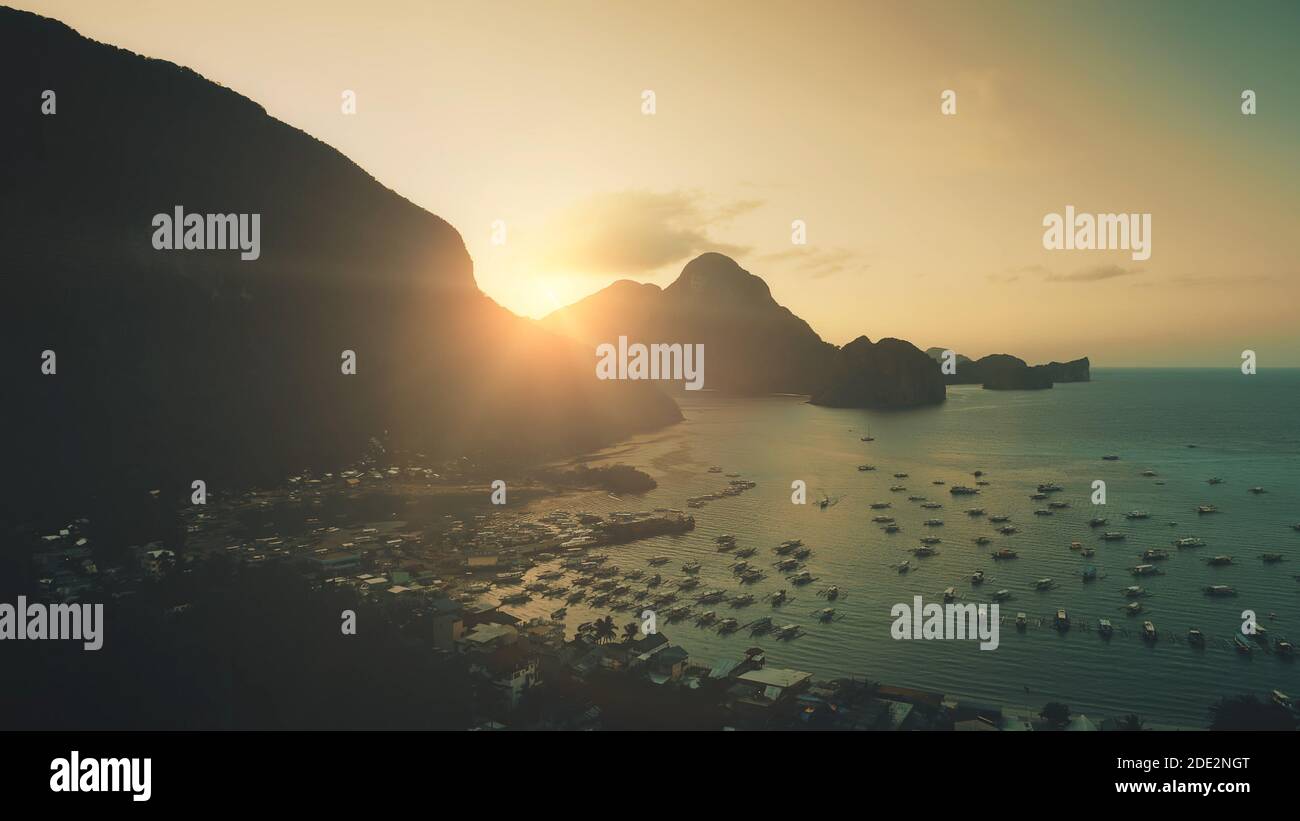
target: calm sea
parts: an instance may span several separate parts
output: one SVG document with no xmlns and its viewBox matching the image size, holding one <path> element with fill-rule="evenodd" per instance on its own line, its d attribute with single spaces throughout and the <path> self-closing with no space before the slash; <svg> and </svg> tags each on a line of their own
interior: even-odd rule
<svg viewBox="0 0 1300 821">
<path fill-rule="evenodd" d="M 610 561 L 628 571 L 657 553 L 673 557 L 659 572 L 677 579 L 686 560 L 703 563 L 701 588 L 754 593 L 756 604 L 737 611 L 723 604 L 700 607 L 747 622 L 767 614 L 778 624 L 801 624 L 807 633 L 789 642 L 740 632 L 725 637 L 687 621 L 658 627 L 702 663 L 738 656 L 751 645 L 765 648 L 771 664 L 807 670 L 822 678 L 853 675 L 1008 706 L 1033 706 L 1057 699 L 1097 718 L 1134 711 L 1153 723 L 1204 727 L 1209 704 L 1222 694 L 1300 690 L 1300 666 L 1259 647 L 1248 657 L 1230 648 L 1244 609 L 1254 610 L 1272 635 L 1300 640 L 1300 534 L 1290 526 L 1300 520 L 1300 370 L 1273 370 L 1246 377 L 1236 371 L 1098 369 L 1092 382 L 1033 392 L 993 392 L 967 386 L 949 388 L 947 403 L 935 408 L 902 412 L 826 409 L 793 397 L 739 399 L 689 394 L 682 400 L 685 422 L 601 452 L 592 462 L 625 462 L 653 474 L 660 486 L 652 493 L 619 501 L 598 493 L 542 500 L 532 510 L 638 511 L 661 507 L 686 508 L 685 498 L 720 490 L 730 479 L 707 469 L 714 464 L 758 483 L 754 490 L 695 509 L 696 531 L 612 549 Z M 975 642 L 893 640 L 889 609 L 918 595 L 937 602 L 951 585 L 968 602 L 987 602 L 996 589 L 1012 590 L 997 651 L 980 651 Z M 773 546 L 795 537 L 814 549 L 805 565 L 819 581 L 793 589 L 773 567 Z M 760 551 L 747 561 L 768 571 L 766 580 L 741 588 L 712 540 L 723 532 Z M 1062 634 L 1045 625 L 1018 632 L 1010 622 L 1018 611 L 1048 622 L 1059 608 L 1067 608 L 1076 627 Z M 1170 549 L 1160 576 L 1135 579 L 1128 571 L 1151 546 Z M 1033 514 L 1048 503 L 1029 499 L 1039 482 L 1056 482 L 1065 489 L 1051 498 L 1071 504 L 1048 517 Z M 938 556 L 913 560 L 908 575 L 894 569 L 927 534 L 942 537 Z M 828 604 L 815 593 L 832 583 L 842 590 L 836 623 L 819 623 L 813 612 Z M 971 506 L 1010 516 L 1021 532 L 1004 537 L 987 518 L 966 515 Z M 1143 615 L 1126 617 L 1123 589 L 1136 583 L 1147 589 Z M 974 485 L 976 469 L 988 483 L 978 496 L 950 496 L 952 484 Z M 1210 598 L 1201 591 L 1208 584 L 1230 584 L 1240 592 L 1236 598 Z M 887 535 L 870 518 L 881 513 L 895 516 L 903 531 Z M 513 610 L 522 615 L 547 613 L 561 602 L 547 599 Z M 569 627 L 604 613 L 577 605 L 569 608 Z M 775 609 L 761 597 L 785 587 L 795 599 Z M 1147 618 L 1160 630 L 1160 640 L 1149 646 L 1138 635 Z M 1208 635 L 1207 647 L 1195 650 L 1184 638 L 1191 626 Z M 809 504 L 791 504 L 791 482 L 806 482 Z M 1018 560 L 994 562 L 988 554 L 1003 545 L 1019 551 Z M 1190 535 L 1204 539 L 1206 547 L 1178 550 L 1170 542 Z M 1093 481 L 1106 482 L 1107 505 L 1090 504 Z M 1110 618 L 1117 631 L 1107 642 L 1094 629 L 1099 618 Z M 1211 567 L 1204 559 L 1220 554 L 1234 557 L 1231 566 Z M 1102 542 L 1101 529 L 1128 533 L 1124 542 Z M 1097 549 L 1090 559 L 1069 548 L 1076 540 Z M 1084 583 L 1079 573 L 1091 563 L 1103 578 Z M 924 495 L 943 509 L 925 510 L 908 495 Z M 1262 552 L 1282 552 L 1285 562 L 1265 565 Z M 974 588 L 969 575 L 981 567 L 989 580 Z M 1197 504 L 1217 504 L 1219 514 L 1197 515 Z M 1126 520 L 1125 511 L 1148 510 L 1146 520 Z M 1034 585 L 1044 577 L 1059 586 L 1042 593 Z M 1109 517 L 1107 528 L 1090 528 L 1093 516 Z M 871 502 L 892 502 L 889 511 L 871 511 Z M 994 540 L 988 547 L 973 544 L 981 534 Z M 824 510 L 815 502 L 824 495 L 834 502 Z M 943 527 L 923 526 L 932 517 L 944 520 Z M 614 614 L 620 626 L 634 614 Z M 875 442 L 859 441 L 868 428 Z"/>
</svg>

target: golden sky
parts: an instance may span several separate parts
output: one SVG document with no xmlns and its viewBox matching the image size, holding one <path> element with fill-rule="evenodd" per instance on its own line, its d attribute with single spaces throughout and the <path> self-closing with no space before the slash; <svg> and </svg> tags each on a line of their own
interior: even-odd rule
<svg viewBox="0 0 1300 821">
<path fill-rule="evenodd" d="M 1091 355 L 1095 365 L 1238 365 L 1243 348 L 1258 351 L 1260 367 L 1300 365 L 1296 238 L 1300 201 L 1300 59 L 1293 38 L 1300 25 L 1300 4 L 899 2 L 541 2 L 170 2 L 52 0 L 10 4 L 62 20 L 89 37 L 184 65 L 263 104 L 270 113 L 338 148 L 389 187 L 451 222 L 466 238 L 481 289 L 511 310 L 536 318 L 625 277 L 667 285 L 692 256 L 720 249 L 769 282 L 775 297 L 832 342 L 895 336 L 976 356 L 1005 350 L 1035 362 Z M 1069 205 L 1084 213 L 1151 213 L 1152 257 L 1136 262 L 1127 251 L 1045 251 L 1042 218 Z M 1258 114 L 1241 114 L 1242 90 L 1256 91 Z M 791 244 L 793 220 L 807 223 L 807 246 Z M 940 113 L 943 90 L 956 91 L 957 114 Z M 339 110 L 344 89 L 357 92 L 357 114 Z M 655 92 L 655 114 L 641 113 L 645 90 Z M 492 243 L 496 220 L 505 224 L 505 243 Z"/>
</svg>

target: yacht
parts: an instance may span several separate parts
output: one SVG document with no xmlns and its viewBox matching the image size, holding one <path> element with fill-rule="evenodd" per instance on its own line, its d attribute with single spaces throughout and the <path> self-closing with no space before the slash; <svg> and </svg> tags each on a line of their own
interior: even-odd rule
<svg viewBox="0 0 1300 821">
<path fill-rule="evenodd" d="M 1024 630 L 1027 626 L 1027 614 L 1023 612 L 1018 612 L 1016 615 L 1015 623 L 1018 630 Z"/>
<path fill-rule="evenodd" d="M 1100 619 L 1098 625 L 1099 634 L 1103 637 L 1110 637 L 1113 633 L 1113 626 L 1109 619 Z"/>
<path fill-rule="evenodd" d="M 1138 576 L 1160 575 L 1160 571 L 1155 565 L 1149 564 L 1140 564 L 1131 568 L 1130 570 L 1133 575 Z"/>
<path fill-rule="evenodd" d="M 875 466 L 868 464 L 859 465 L 857 469 L 864 472 L 868 471 L 872 471 L 876 469 Z"/>
<path fill-rule="evenodd" d="M 1035 581 L 1035 589 L 1040 591 L 1053 589 L 1056 585 L 1052 578 L 1043 578 Z"/>
<path fill-rule="evenodd" d="M 1231 556 L 1222 555 L 1218 555 L 1207 560 L 1207 564 L 1214 566 L 1224 566 L 1229 565 L 1233 562 Z"/>
<path fill-rule="evenodd" d="M 1015 551 L 1009 548 L 1002 548 L 990 555 L 996 560 L 1015 559 L 1018 555 Z"/>
<path fill-rule="evenodd" d="M 1204 592 L 1208 595 L 1212 596 L 1225 597 L 1235 596 L 1236 592 L 1233 587 L 1226 585 L 1210 585 L 1203 588 Z"/>
<path fill-rule="evenodd" d="M 1143 637 L 1145 641 L 1152 642 L 1156 641 L 1158 637 L 1156 629 L 1154 625 L 1151 621 L 1145 621 L 1143 624 Z"/>
<path fill-rule="evenodd" d="M 1003 589 L 995 592 L 993 596 L 994 601 L 1001 602 L 1010 599 L 1012 596 L 1011 590 Z"/>
<path fill-rule="evenodd" d="M 890 489 L 891 492 L 903 492 L 907 490 L 906 486 L 897 485 L 893 485 Z"/>
<path fill-rule="evenodd" d="M 977 489 L 962 485 L 954 485 L 949 490 L 950 494 L 955 495 L 975 495 L 979 493 Z"/>
<path fill-rule="evenodd" d="M 1190 646 L 1203 647 L 1205 646 L 1205 637 L 1199 629 L 1193 628 L 1188 630 L 1187 637 L 1187 641 Z"/>
<path fill-rule="evenodd" d="M 1125 588 L 1123 592 L 1126 598 L 1137 598 L 1146 594 L 1144 588 L 1138 585 L 1133 585 Z"/>
<path fill-rule="evenodd" d="M 1142 612 L 1143 608 L 1143 603 L 1140 601 L 1135 601 L 1125 605 L 1126 615 L 1133 616 Z"/>
<path fill-rule="evenodd" d="M 965 510 L 966 514 L 973 517 L 977 517 L 985 515 L 985 510 L 982 508 L 972 508 Z"/>
<path fill-rule="evenodd" d="M 1187 537 L 1174 540 L 1173 543 L 1178 549 L 1201 547 L 1205 545 L 1205 543 L 1202 539 L 1195 537 Z"/>
<path fill-rule="evenodd" d="M 1004 514 L 997 514 L 989 517 L 989 521 L 993 523 L 1004 523 L 1010 521 L 1011 516 Z"/>
<path fill-rule="evenodd" d="M 1047 483 L 1039 484 L 1037 487 L 1038 492 L 1044 493 L 1060 492 L 1063 488 L 1055 483 Z"/>
<path fill-rule="evenodd" d="M 1197 509 L 1198 514 L 1208 514 L 1217 513 L 1218 511 L 1217 507 L 1209 504 L 1199 505 Z"/>
<path fill-rule="evenodd" d="M 1150 515 L 1149 512 L 1140 510 L 1134 510 L 1124 514 L 1125 518 L 1133 520 L 1141 520 L 1148 519 Z"/>
<path fill-rule="evenodd" d="M 1006 535 L 1012 535 L 1018 532 L 1018 528 L 1012 525 L 1005 525 L 999 529 L 999 533 Z"/>
<path fill-rule="evenodd" d="M 1253 494 L 1262 494 L 1266 492 L 1265 488 L 1259 486 L 1249 488 L 1249 492 Z"/>
<path fill-rule="evenodd" d="M 891 508 L 892 504 L 888 502 L 877 502 L 870 505 L 871 509 L 876 510 Z"/>
<path fill-rule="evenodd" d="M 937 551 L 932 547 L 927 545 L 923 545 L 912 550 L 913 555 L 917 557 L 929 557 L 937 554 Z"/>
<path fill-rule="evenodd" d="M 1070 625 L 1070 622 L 1067 611 L 1063 608 L 1057 610 L 1055 621 L 1056 627 L 1063 631 L 1068 629 Z"/>
</svg>

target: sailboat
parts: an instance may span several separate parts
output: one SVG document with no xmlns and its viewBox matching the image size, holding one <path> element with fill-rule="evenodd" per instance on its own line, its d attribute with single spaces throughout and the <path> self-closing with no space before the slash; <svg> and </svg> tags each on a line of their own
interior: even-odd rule
<svg viewBox="0 0 1300 821">
<path fill-rule="evenodd" d="M 869 425 L 868 424 L 866 435 L 860 438 L 862 442 L 871 442 L 876 439 L 870 435 Z"/>
</svg>

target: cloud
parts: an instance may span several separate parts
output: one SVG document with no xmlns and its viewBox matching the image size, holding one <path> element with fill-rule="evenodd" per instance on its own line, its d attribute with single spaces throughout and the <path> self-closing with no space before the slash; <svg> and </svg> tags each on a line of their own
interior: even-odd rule
<svg viewBox="0 0 1300 821">
<path fill-rule="evenodd" d="M 763 255 L 760 260 L 770 263 L 792 263 L 794 268 L 805 273 L 812 279 L 819 279 L 831 276 L 851 268 L 856 272 L 866 271 L 866 264 L 860 261 L 860 255 L 848 249 L 839 247 L 823 249 L 806 246 L 797 246 L 790 249 Z"/>
<path fill-rule="evenodd" d="M 1142 269 L 1136 268 L 1126 268 L 1113 264 L 1108 265 L 1099 265 L 1079 270 L 1074 273 L 1065 275 L 1049 274 L 1045 279 L 1049 282 L 1093 282 L 1134 275 L 1142 273 Z"/>
<path fill-rule="evenodd" d="M 738 256 L 748 252 L 750 248 L 717 242 L 709 237 L 709 229 L 760 207 L 762 200 L 741 200 L 710 208 L 701 193 L 686 191 L 659 192 L 631 190 L 597 194 L 577 203 L 554 216 L 546 226 L 547 240 L 542 262 L 551 269 L 591 275 L 642 274 L 678 262 L 707 250 Z"/>
</svg>

